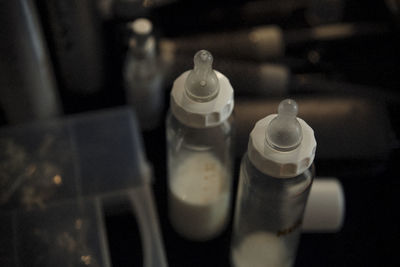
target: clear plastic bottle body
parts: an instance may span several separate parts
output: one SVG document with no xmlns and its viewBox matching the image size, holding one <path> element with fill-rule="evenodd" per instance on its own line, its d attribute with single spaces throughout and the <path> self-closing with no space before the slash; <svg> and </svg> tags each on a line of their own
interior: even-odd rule
<svg viewBox="0 0 400 267">
<path fill-rule="evenodd" d="M 155 48 L 149 49 L 145 49 L 141 47 L 137 47 L 133 46 L 128 50 L 124 67 L 124 84 L 127 103 L 134 107 L 140 123 L 141 129 L 148 130 L 155 128 L 160 121 L 163 108 L 164 94 L 162 90 L 162 86 L 163 79 L 161 70 L 159 66 L 160 62 L 155 53 Z M 149 40 L 154 42 L 153 37 L 149 37 Z"/>
<path fill-rule="evenodd" d="M 167 127 L 168 177 L 168 202 L 170 222 L 175 230 L 186 238 L 198 241 L 204 241 L 214 238 L 224 230 L 228 221 L 230 210 L 233 158 L 232 144 L 233 120 L 232 116 L 217 126 L 204 128 L 194 128 L 183 125 L 170 111 L 167 117 Z"/>
<path fill-rule="evenodd" d="M 314 168 L 312 164 L 304 173 L 292 178 L 276 178 L 265 174 L 259 171 L 251 162 L 246 152 L 241 164 L 239 186 L 235 214 L 231 252 L 231 259 L 233 267 L 239 267 L 250 266 L 254 267 L 263 266 L 271 266 L 276 267 L 285 266 L 293 266 L 295 259 L 297 247 L 301 231 L 301 225 L 305 207 L 314 176 Z"/>
</svg>

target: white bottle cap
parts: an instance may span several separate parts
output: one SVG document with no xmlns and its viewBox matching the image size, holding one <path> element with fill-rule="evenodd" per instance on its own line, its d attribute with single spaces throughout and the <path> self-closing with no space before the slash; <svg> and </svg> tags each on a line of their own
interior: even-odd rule
<svg viewBox="0 0 400 267">
<path fill-rule="evenodd" d="M 315 179 L 310 192 L 306 206 L 302 228 L 304 232 L 336 232 L 340 230 L 343 224 L 345 211 L 345 198 L 340 181 L 335 178 L 322 178 L 320 179 Z"/>
<path fill-rule="evenodd" d="M 130 29 L 131 27 L 132 32 L 138 35 L 147 35 L 151 33 L 153 28 L 152 23 L 151 21 L 145 18 L 138 18 L 130 24 L 129 25 Z"/>
<path fill-rule="evenodd" d="M 185 72 L 176 79 L 172 88 L 170 101 L 172 112 L 177 119 L 187 126 L 198 128 L 203 128 L 215 126 L 223 122 L 231 115 L 234 104 L 232 87 L 228 79 L 222 74 L 212 69 L 212 65 L 213 59 L 211 53 L 205 50 L 199 50 L 194 57 L 194 69 L 190 71 Z"/>
<path fill-rule="evenodd" d="M 279 178 L 285 178 L 294 177 L 302 173 L 311 166 L 314 159 L 316 147 L 316 143 L 313 130 L 308 124 L 301 119 L 296 117 L 298 112 L 297 104 L 294 100 L 286 99 L 280 103 L 278 110 L 278 114 L 270 115 L 257 122 L 250 135 L 248 147 L 248 153 L 250 160 L 258 170 L 268 175 Z"/>
</svg>

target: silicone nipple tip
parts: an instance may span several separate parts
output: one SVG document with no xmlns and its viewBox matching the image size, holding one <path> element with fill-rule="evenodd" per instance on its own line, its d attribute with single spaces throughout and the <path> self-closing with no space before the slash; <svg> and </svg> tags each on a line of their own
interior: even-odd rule
<svg viewBox="0 0 400 267">
<path fill-rule="evenodd" d="M 290 99 L 286 99 L 282 101 L 281 102 L 278 107 L 278 114 L 281 115 L 290 116 L 295 118 L 297 116 L 298 112 L 298 106 L 296 102 L 294 100 Z"/>
<path fill-rule="evenodd" d="M 293 150 L 299 146 L 302 140 L 302 131 L 301 126 L 297 119 L 298 109 L 298 105 L 294 100 L 290 99 L 284 99 L 279 105 L 278 110 L 278 114 L 269 124 L 266 128 L 266 144 L 275 149 L 281 151 L 289 151 Z"/>
<path fill-rule="evenodd" d="M 211 54 L 211 53 L 206 50 L 201 50 L 196 53 L 194 58 L 196 59 L 200 59 L 203 62 L 210 62 L 212 65 L 213 58 Z"/>
<path fill-rule="evenodd" d="M 211 100 L 215 98 L 219 91 L 219 84 L 218 79 L 215 73 L 212 68 L 213 58 L 210 52 L 204 50 L 200 50 L 195 54 L 194 59 L 194 68 L 189 74 L 186 80 L 185 85 L 186 92 L 189 97 L 193 100 L 200 102 L 206 102 Z"/>
</svg>

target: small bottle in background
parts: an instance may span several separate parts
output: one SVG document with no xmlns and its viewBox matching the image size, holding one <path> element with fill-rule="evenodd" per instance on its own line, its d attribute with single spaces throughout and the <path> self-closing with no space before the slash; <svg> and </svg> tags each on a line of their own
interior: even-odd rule
<svg viewBox="0 0 400 267">
<path fill-rule="evenodd" d="M 234 267 L 255 266 L 292 266 L 294 263 L 301 230 L 302 221 L 306 203 L 314 177 L 313 159 L 315 154 L 316 144 L 313 131 L 303 120 L 297 118 L 298 108 L 295 101 L 288 99 L 281 102 L 278 109 L 278 114 L 270 115 L 257 122 L 250 135 L 248 150 L 243 159 L 241 164 L 239 186 L 236 205 L 231 252 L 231 259 Z"/>
<path fill-rule="evenodd" d="M 175 80 L 171 93 L 171 110 L 167 118 L 167 134 L 169 206 L 169 215 L 172 226 L 181 235 L 191 240 L 202 241 L 214 238 L 224 230 L 229 218 L 230 208 L 233 159 L 232 142 L 232 112 L 234 104 L 233 95 L 233 90 L 227 78 L 222 74 L 212 69 L 213 56 L 207 51 L 203 50 L 197 52 L 194 58 L 194 69 L 185 72 Z"/>
<path fill-rule="evenodd" d="M 152 23 L 147 19 L 141 18 L 134 21 L 128 25 L 131 35 L 129 42 L 129 47 L 124 68 L 124 80 L 126 96 L 126 102 L 134 107 L 142 130 L 150 130 L 156 128 L 160 122 L 163 106 L 164 93 L 162 89 L 162 73 L 157 56 L 155 39 L 152 33 Z"/>
</svg>

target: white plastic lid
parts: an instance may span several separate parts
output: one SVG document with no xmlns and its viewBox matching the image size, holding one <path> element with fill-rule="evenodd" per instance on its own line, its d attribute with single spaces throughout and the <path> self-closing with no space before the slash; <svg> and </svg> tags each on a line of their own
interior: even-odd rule
<svg viewBox="0 0 400 267">
<path fill-rule="evenodd" d="M 147 35 L 151 33 L 153 28 L 152 23 L 151 21 L 145 18 L 138 18 L 129 25 L 133 33 L 140 35 Z"/>
<path fill-rule="evenodd" d="M 175 80 L 171 93 L 170 103 L 172 112 L 176 118 L 184 124 L 191 127 L 200 128 L 213 127 L 223 122 L 231 115 L 234 104 L 232 87 L 228 79 L 222 74 L 212 69 L 213 58 L 210 52 L 203 50 L 199 50 L 194 57 L 194 69 L 190 71 L 186 71 Z"/>
<path fill-rule="evenodd" d="M 298 112 L 298 108 L 296 102 L 290 99 L 286 99 L 281 102 L 278 109 L 278 114 L 270 115 L 257 122 L 250 135 L 248 147 L 248 154 L 251 161 L 257 169 L 266 174 L 274 177 L 283 178 L 294 177 L 302 173 L 311 166 L 315 155 L 316 143 L 313 130 L 308 124 L 301 119 L 296 117 Z"/>
</svg>

